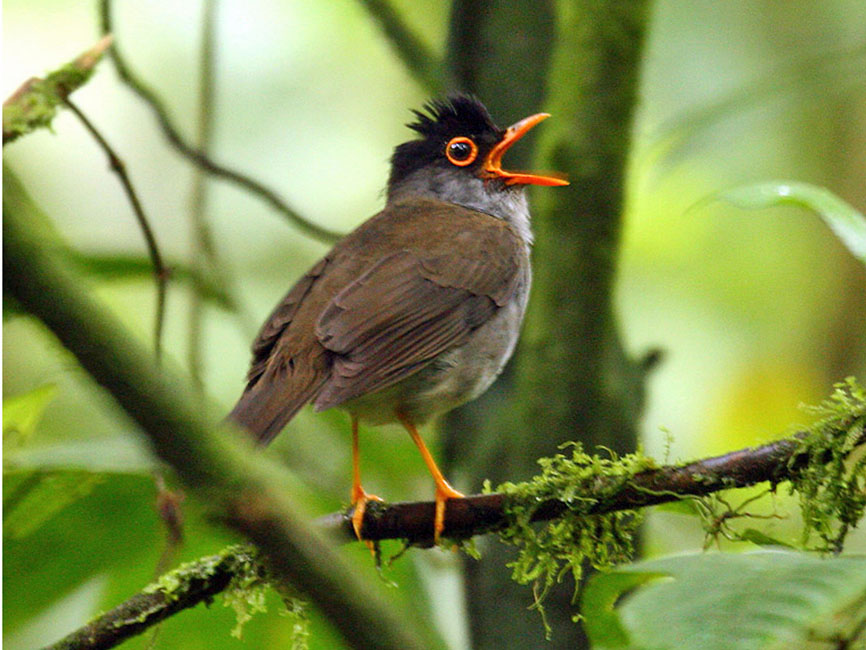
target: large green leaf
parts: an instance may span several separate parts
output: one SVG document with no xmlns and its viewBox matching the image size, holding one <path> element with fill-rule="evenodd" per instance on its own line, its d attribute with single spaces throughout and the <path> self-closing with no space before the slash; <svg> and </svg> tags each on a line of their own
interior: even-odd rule
<svg viewBox="0 0 866 650">
<path fill-rule="evenodd" d="M 784 551 L 761 551 L 747 554 L 714 554 L 679 556 L 637 563 L 595 576 L 587 586 L 582 607 L 586 630 L 595 648 L 720 650 L 762 650 L 803 647 L 809 641 L 844 637 L 866 618 L 866 555 L 823 559 L 810 554 Z"/>
<path fill-rule="evenodd" d="M 771 181 L 761 183 L 738 186 L 715 195 L 711 200 L 722 200 L 744 209 L 762 209 L 782 205 L 795 205 L 816 211 L 855 257 L 866 265 L 866 217 L 853 207 L 825 188 L 802 182 Z"/>
<path fill-rule="evenodd" d="M 147 256 L 134 254 L 90 252 L 85 254 L 69 248 L 65 251 L 69 259 L 83 272 L 101 279 L 112 280 L 141 280 L 152 281 L 154 274 L 153 262 Z M 169 260 L 167 264 L 171 279 L 195 285 L 203 298 L 229 311 L 238 312 L 238 306 L 235 299 L 217 279 L 201 272 L 185 264 Z"/>
<path fill-rule="evenodd" d="M 4 446 L 3 467 L 3 517 L 4 539 L 20 539 L 30 535 L 68 506 L 89 494 L 107 473 L 118 472 L 148 475 L 156 467 L 149 454 L 129 436 L 119 436 L 67 441 L 46 444 L 33 435 L 46 408 L 59 392 L 55 385 L 46 385 L 31 391 L 5 399 L 3 419 Z"/>
</svg>

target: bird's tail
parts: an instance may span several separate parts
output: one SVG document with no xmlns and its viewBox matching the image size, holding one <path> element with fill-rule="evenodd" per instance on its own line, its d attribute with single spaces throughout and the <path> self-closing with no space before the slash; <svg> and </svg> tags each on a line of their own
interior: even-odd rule
<svg viewBox="0 0 866 650">
<path fill-rule="evenodd" d="M 262 389 L 257 385 L 246 390 L 227 417 L 231 421 L 242 427 L 250 433 L 260 445 L 267 445 L 284 427 L 309 399 L 306 395 L 301 399 L 287 399 L 277 391 Z"/>
</svg>

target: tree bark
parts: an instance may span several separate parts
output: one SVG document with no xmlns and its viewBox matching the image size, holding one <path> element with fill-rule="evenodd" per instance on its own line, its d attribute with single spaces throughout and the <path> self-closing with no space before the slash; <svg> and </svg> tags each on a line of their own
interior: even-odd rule
<svg viewBox="0 0 866 650">
<path fill-rule="evenodd" d="M 541 131 L 541 167 L 569 173 L 571 186 L 540 192 L 534 197 L 534 283 L 525 328 L 514 363 L 489 394 L 447 417 L 446 454 L 451 476 L 497 481 L 525 479 L 536 471 L 535 459 L 554 454 L 562 438 L 526 435 L 527 431 L 575 431 L 588 449 L 601 444 L 617 451 L 633 450 L 642 402 L 644 366 L 626 358 L 612 310 L 612 291 L 620 233 L 625 172 L 648 9 L 647 1 L 502 2 L 456 1 L 453 10 L 448 61 L 455 85 L 480 95 L 497 119 L 515 119 L 543 108 L 554 114 Z M 553 631 L 553 643 L 546 641 L 531 622 L 513 614 L 531 605 L 531 595 L 512 582 L 505 564 L 513 558 L 513 550 L 499 545 L 484 548 L 483 561 L 466 561 L 466 586 L 474 648 L 577 648 L 585 643 L 579 628 L 572 622 L 571 585 L 560 585 L 549 597 L 546 608 Z M 529 158 L 527 147 L 509 154 L 510 165 L 520 167 Z"/>
</svg>

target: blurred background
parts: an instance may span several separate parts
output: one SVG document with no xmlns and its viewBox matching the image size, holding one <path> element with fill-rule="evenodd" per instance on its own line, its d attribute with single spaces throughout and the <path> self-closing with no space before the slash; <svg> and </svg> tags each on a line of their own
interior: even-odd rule
<svg viewBox="0 0 866 650">
<path fill-rule="evenodd" d="M 819 403 L 848 374 L 866 380 L 866 273 L 816 215 L 793 207 L 747 212 L 719 202 L 693 207 L 709 195 L 742 183 L 780 179 L 810 182 L 828 188 L 862 212 L 866 207 L 866 4 L 858 0 L 776 2 L 655 2 L 644 57 L 615 297 L 620 330 L 631 355 L 662 349 L 663 359 L 649 377 L 641 434 L 644 450 L 662 462 L 689 459 L 767 442 L 810 420 L 798 405 Z M 4 641 L 10 650 L 51 642 L 141 589 L 156 572 L 167 536 L 155 510 L 154 463 L 135 427 L 34 320 L 4 313 L 3 399 L 42 389 L 48 406 L 31 435 L 4 448 Z M 381 208 L 391 149 L 411 136 L 404 125 L 429 94 L 410 77 L 361 3 L 350 0 L 323 3 L 222 0 L 217 13 L 212 156 L 275 188 L 305 218 L 344 233 Z M 227 411 L 241 392 L 255 329 L 297 277 L 327 250 L 250 194 L 210 179 L 205 204 L 220 267 L 238 304 L 234 311 L 206 304 L 201 335 L 201 377 L 207 397 Z M 4 159 L 71 245 L 88 256 L 146 256 L 140 230 L 103 154 L 70 113 L 62 112 L 52 126 L 4 148 Z M 123 158 L 169 264 L 184 264 L 190 258 L 193 167 L 166 144 L 150 110 L 120 82 L 110 62 L 104 61 L 91 81 L 72 97 Z M 198 65 L 202 31 L 200 1 L 115 3 L 115 37 L 130 65 L 162 97 L 181 132 L 193 138 L 197 127 Z M 91 46 L 101 34 L 95 4 L 54 0 L 7 0 L 3 4 L 3 98 L 28 78 L 52 70 Z M 347 415 L 304 411 L 268 451 L 291 467 L 311 517 L 337 510 L 348 501 L 351 461 Z M 437 623 L 454 648 L 470 647 L 458 560 L 446 551 L 412 551 L 385 572 L 396 588 L 379 579 L 364 547 L 345 549 L 392 600 Z M 364 487 L 391 500 L 429 499 L 433 487 L 409 439 L 400 429 L 362 432 Z M 90 277 L 95 294 L 144 342 L 153 339 L 154 283 L 149 275 L 111 273 Z M 160 628 L 156 648 L 241 648 L 231 635 L 235 613 L 218 602 L 177 615 Z M 645 552 L 651 556 L 703 547 L 703 533 L 693 518 L 656 512 L 648 518 Z M 183 368 L 188 362 L 190 290 L 183 282 L 170 283 L 165 336 L 166 363 Z M 393 3 L 426 45 L 444 55 L 450 3 L 399 0 Z M 186 540 L 175 561 L 218 552 L 232 538 L 204 519 L 200 503 L 185 500 Z M 255 616 L 242 630 L 246 648 L 285 644 L 292 627 L 272 594 L 268 613 Z M 774 535 L 792 542 L 797 538 L 796 508 L 780 496 L 775 505 L 791 517 L 770 523 Z M 311 648 L 340 647 L 328 625 L 313 612 Z M 38 489 L 16 493 L 24 479 L 37 475 Z M 520 611 L 518 615 L 542 631 L 536 612 Z M 460 489 L 478 491 L 485 476 L 475 476 Z M 866 550 L 862 530 L 847 548 Z M 524 115 L 493 115 L 504 126 Z M 436 446 L 435 426 L 423 433 Z"/>
</svg>

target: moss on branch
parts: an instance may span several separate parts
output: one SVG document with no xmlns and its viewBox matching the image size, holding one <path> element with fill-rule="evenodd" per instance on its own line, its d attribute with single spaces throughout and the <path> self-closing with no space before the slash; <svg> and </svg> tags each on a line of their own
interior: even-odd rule
<svg viewBox="0 0 866 650">
<path fill-rule="evenodd" d="M 109 648 L 145 631 L 149 627 L 181 611 L 195 606 L 202 602 L 208 603 L 219 593 L 233 604 L 250 602 L 252 585 L 262 585 L 266 573 L 257 561 L 254 550 L 243 546 L 232 546 L 215 555 L 185 564 L 166 574 L 120 605 L 101 615 L 63 639 L 50 646 L 45 650 L 92 650 Z M 237 606 L 239 627 L 246 619 Z"/>
<path fill-rule="evenodd" d="M 49 128 L 58 110 L 70 94 L 85 84 L 91 76 L 96 65 L 112 42 L 112 37 L 108 34 L 88 50 L 71 62 L 66 64 L 42 78 L 32 78 L 27 81 L 3 103 L 3 145 L 39 128 Z"/>
</svg>

